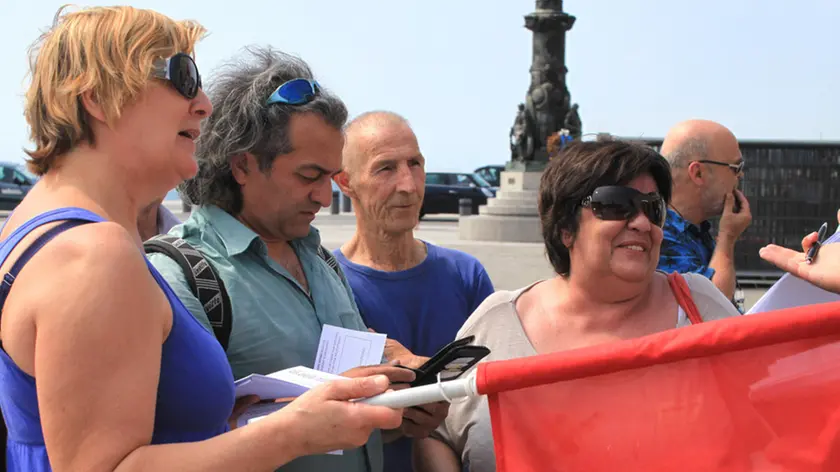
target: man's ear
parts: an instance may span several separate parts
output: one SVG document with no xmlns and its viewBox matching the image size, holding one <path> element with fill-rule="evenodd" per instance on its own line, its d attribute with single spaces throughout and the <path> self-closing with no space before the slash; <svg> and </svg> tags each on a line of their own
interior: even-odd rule
<svg viewBox="0 0 840 472">
<path fill-rule="evenodd" d="M 93 118 L 101 122 L 106 123 L 106 118 L 105 113 L 103 108 L 94 95 L 93 91 L 89 90 L 81 94 L 81 103 L 85 112 Z"/>
<path fill-rule="evenodd" d="M 688 176 L 691 181 L 698 185 L 703 185 L 706 181 L 707 176 L 706 175 L 707 171 L 701 163 L 694 161 L 689 164 L 686 170 Z"/>
<path fill-rule="evenodd" d="M 333 176 L 333 179 L 343 194 L 349 197 L 355 197 L 354 191 L 349 184 L 350 177 L 346 170 L 343 170 Z"/>
<path fill-rule="evenodd" d="M 231 171 L 234 178 L 238 184 L 243 185 L 245 184 L 248 174 L 255 163 L 255 160 L 250 153 L 243 153 L 235 155 L 231 158 L 230 163 Z"/>
</svg>

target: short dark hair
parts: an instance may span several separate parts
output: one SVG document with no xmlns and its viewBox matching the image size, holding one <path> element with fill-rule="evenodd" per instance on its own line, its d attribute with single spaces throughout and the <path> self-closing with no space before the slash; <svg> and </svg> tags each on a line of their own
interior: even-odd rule
<svg viewBox="0 0 840 472">
<path fill-rule="evenodd" d="M 581 202 L 598 187 L 612 185 L 625 185 L 640 175 L 649 174 L 653 177 L 659 193 L 667 204 L 671 201 L 672 181 L 669 163 L 652 148 L 643 144 L 617 140 L 613 141 L 576 141 L 569 144 L 557 156 L 550 160 L 541 178 L 539 190 L 539 212 L 544 242 L 549 260 L 557 274 L 568 275 L 570 271 L 569 249 L 563 244 L 562 234 L 565 230 L 575 237 L 578 230 Z"/>
</svg>

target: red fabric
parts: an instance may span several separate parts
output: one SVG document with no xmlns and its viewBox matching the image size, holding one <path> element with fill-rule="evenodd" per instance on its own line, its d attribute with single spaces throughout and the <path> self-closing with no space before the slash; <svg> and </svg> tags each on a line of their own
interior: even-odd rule
<svg viewBox="0 0 840 472">
<path fill-rule="evenodd" d="M 707 322 L 635 339 L 553 354 L 478 364 L 477 386 L 480 393 L 488 394 L 498 472 L 558 471 L 840 471 L 840 302 Z"/>
<path fill-rule="evenodd" d="M 674 272 L 668 275 L 668 281 L 671 289 L 679 305 L 685 313 L 691 324 L 698 324 L 704 322 L 693 299 L 690 288 L 681 274 Z"/>
</svg>

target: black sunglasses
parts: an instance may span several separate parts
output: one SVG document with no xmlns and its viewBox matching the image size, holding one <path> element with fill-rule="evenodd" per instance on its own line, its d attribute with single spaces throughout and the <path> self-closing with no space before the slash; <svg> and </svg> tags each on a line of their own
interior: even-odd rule
<svg viewBox="0 0 840 472">
<path fill-rule="evenodd" d="M 608 221 L 629 220 L 641 212 L 656 226 L 663 227 L 665 222 L 667 209 L 664 199 L 657 193 L 644 194 L 633 188 L 621 186 L 603 186 L 595 189 L 591 196 L 585 198 L 582 202 L 582 206 L 589 207 L 597 218 Z"/>
<path fill-rule="evenodd" d="M 155 61 L 153 69 L 153 76 L 164 80 L 168 80 L 179 94 L 190 100 L 196 97 L 202 86 L 200 74 L 192 57 L 184 53 L 178 53 L 169 58 Z"/>
</svg>

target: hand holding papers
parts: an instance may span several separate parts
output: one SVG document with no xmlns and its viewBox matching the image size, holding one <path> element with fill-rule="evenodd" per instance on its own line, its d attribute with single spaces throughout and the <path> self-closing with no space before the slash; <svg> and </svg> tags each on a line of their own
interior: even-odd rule
<svg viewBox="0 0 840 472">
<path fill-rule="evenodd" d="M 395 429 L 402 423 L 402 410 L 361 404 L 351 400 L 371 397 L 383 392 L 390 386 L 386 377 L 378 375 L 359 379 L 342 379 L 318 385 L 287 404 L 282 410 L 256 420 L 263 431 L 277 431 L 284 442 L 292 442 L 296 456 L 313 455 L 358 448 L 366 443 L 374 429 Z"/>
<path fill-rule="evenodd" d="M 826 303 L 840 300 L 840 273 L 837 269 L 840 258 L 840 233 L 836 233 L 825 241 L 817 257 L 812 264 L 806 264 L 806 252 L 797 252 L 793 250 L 773 245 L 762 248 L 759 256 L 789 273 L 781 277 L 751 309 L 748 314 L 812 304 Z M 816 232 L 803 239 L 804 250 L 810 248 L 809 241 L 817 240 Z"/>
<path fill-rule="evenodd" d="M 345 378 L 340 376 L 318 371 L 301 366 L 279 371 L 268 375 L 252 374 L 236 381 L 235 397 L 239 398 L 250 395 L 257 395 L 261 400 L 292 399 L 314 387 L 328 381 Z M 263 402 L 250 407 L 237 419 L 237 426 L 243 426 L 285 406 L 288 402 L 273 402 L 267 403 Z"/>
<path fill-rule="evenodd" d="M 236 381 L 236 397 L 240 398 L 249 395 L 257 395 L 264 401 L 248 408 L 237 420 L 237 426 L 242 426 L 262 419 L 271 413 L 287 406 L 294 398 L 323 383 L 334 380 L 347 378 L 337 374 L 346 373 L 350 376 L 354 376 L 353 369 L 363 366 L 372 366 L 369 372 L 363 369 L 354 373 L 360 376 L 366 376 L 381 373 L 386 373 L 390 379 L 393 375 L 414 377 L 412 372 L 392 367 L 380 366 L 385 344 L 386 335 L 351 330 L 329 325 L 324 325 L 315 362 L 315 369 L 299 366 L 283 370 L 266 375 L 252 374 Z M 379 372 L 382 368 L 391 370 L 387 372 Z M 341 454 L 340 450 L 329 453 Z"/>
<path fill-rule="evenodd" d="M 380 365 L 385 343 L 385 335 L 351 330 L 325 324 L 322 333 L 314 369 L 299 366 L 264 375 L 252 374 L 236 381 L 236 398 L 254 394 L 264 400 L 298 396 L 310 389 L 322 383 L 343 378 L 339 374 L 364 365 Z"/>
</svg>

